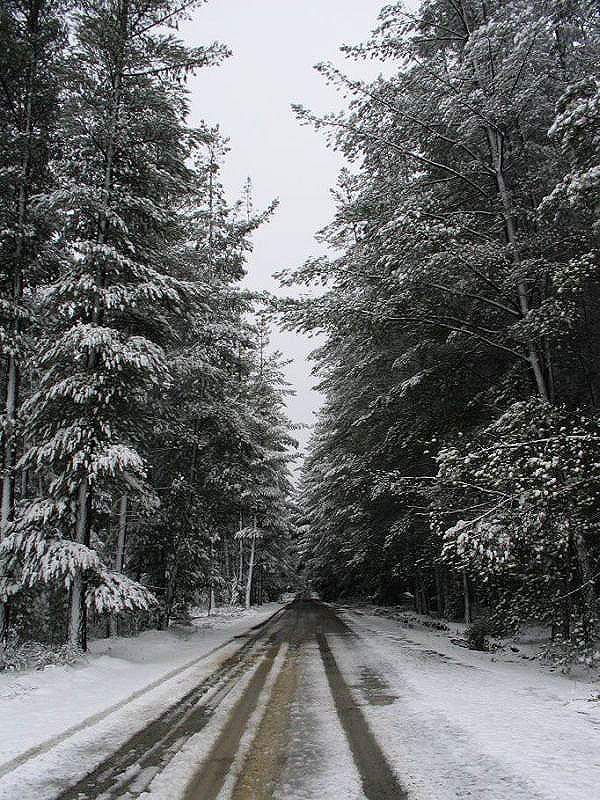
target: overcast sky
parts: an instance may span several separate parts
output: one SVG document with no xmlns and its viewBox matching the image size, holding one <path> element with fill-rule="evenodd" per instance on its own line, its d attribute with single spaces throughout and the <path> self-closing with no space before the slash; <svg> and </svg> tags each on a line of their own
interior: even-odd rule
<svg viewBox="0 0 600 800">
<path fill-rule="evenodd" d="M 375 24 L 383 0 L 211 0 L 194 14 L 194 20 L 180 31 L 189 44 L 205 44 L 217 39 L 230 47 L 234 54 L 222 67 L 205 69 L 191 81 L 191 125 L 203 120 L 212 125 L 218 123 L 230 142 L 231 149 L 224 171 L 224 183 L 231 199 L 238 197 L 246 177 L 252 178 L 256 208 L 264 207 L 277 197 L 281 202 L 275 217 L 254 236 L 254 251 L 248 262 L 248 286 L 278 291 L 272 273 L 302 264 L 306 258 L 321 252 L 313 234 L 330 221 L 334 210 L 330 192 L 342 163 L 340 155 L 327 149 L 322 135 L 298 124 L 289 106 L 297 102 L 320 113 L 343 108 L 343 101 L 312 67 L 322 60 L 345 66 L 339 45 L 364 41 Z M 277 332 L 275 345 L 293 360 L 286 375 L 298 394 L 288 402 L 293 421 L 312 424 L 321 399 L 311 388 L 314 383 L 307 357 L 315 342 L 309 339 Z M 374 64 L 348 65 L 353 75 L 371 77 L 378 71 Z M 307 433 L 297 435 L 305 443 Z"/>
</svg>

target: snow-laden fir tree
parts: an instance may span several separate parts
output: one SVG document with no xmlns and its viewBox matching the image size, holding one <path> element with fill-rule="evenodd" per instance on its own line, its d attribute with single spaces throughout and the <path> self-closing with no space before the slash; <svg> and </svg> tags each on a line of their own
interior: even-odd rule
<svg viewBox="0 0 600 800">
<path fill-rule="evenodd" d="M 49 244 L 50 230 L 43 216 L 35 213 L 34 196 L 48 189 L 51 182 L 49 160 L 56 145 L 55 127 L 57 118 L 61 60 L 66 40 L 64 17 L 68 4 L 55 0 L 7 0 L 0 9 L 0 212 L 0 315 L 3 370 L 2 375 L 2 467 L 1 534 L 5 533 L 13 515 L 15 497 L 16 467 L 19 442 L 17 427 L 25 345 L 23 335 L 31 314 L 31 291 L 45 276 L 45 251 Z M 5 587 L 0 585 L 0 631 L 4 636 L 6 617 L 4 611 Z M 0 583 L 5 581 L 0 572 Z"/>
<path fill-rule="evenodd" d="M 240 577 L 234 574 L 234 532 L 238 529 L 240 485 L 243 480 L 253 481 L 253 470 L 244 453 L 254 446 L 248 424 L 251 408 L 243 393 L 253 369 L 250 356 L 256 348 L 251 319 L 253 296 L 236 285 L 244 272 L 252 232 L 272 215 L 273 206 L 254 214 L 245 198 L 231 205 L 227 200 L 220 178 L 221 165 L 228 148 L 218 129 L 205 129 L 198 137 L 190 195 L 181 208 L 188 243 L 180 264 L 182 278 L 198 274 L 210 285 L 202 306 L 173 322 L 178 339 L 166 350 L 173 380 L 167 392 L 163 392 L 163 404 L 151 445 L 152 474 L 161 501 L 160 514 L 143 525 L 132 543 L 131 559 L 150 575 L 161 604 L 160 624 L 167 625 L 172 614 L 183 614 L 200 592 L 217 593 L 217 599 L 237 599 Z"/>
<path fill-rule="evenodd" d="M 245 384 L 240 387 L 246 410 L 246 424 L 247 446 L 242 455 L 244 466 L 239 487 L 240 528 L 236 535 L 243 563 L 243 542 L 247 543 L 248 554 L 245 581 L 244 602 L 247 609 L 250 605 L 254 571 L 259 550 L 262 557 L 262 569 L 269 568 L 271 559 L 279 558 L 279 572 L 287 572 L 285 561 L 293 554 L 290 540 L 292 531 L 290 497 L 291 493 L 290 466 L 297 443 L 292 435 L 293 427 L 287 417 L 285 406 L 286 395 L 290 393 L 289 386 L 283 377 L 283 356 L 279 351 L 270 352 L 270 332 L 264 312 L 258 312 L 256 324 L 257 345 L 254 352 L 253 367 Z M 239 581 L 243 583 L 243 574 L 240 566 Z"/>
<path fill-rule="evenodd" d="M 113 494 L 132 493 L 146 482 L 146 468 L 141 446 L 150 426 L 148 397 L 170 381 L 163 345 L 169 338 L 169 312 L 184 313 L 201 295 L 200 287 L 176 276 L 184 237 L 175 212 L 191 181 L 186 163 L 194 135 L 185 128 L 185 76 L 198 67 L 219 61 L 226 53 L 223 47 L 185 48 L 173 32 L 186 7 L 163 0 L 91 0 L 78 6 L 72 14 L 72 41 L 62 112 L 62 152 L 54 165 L 59 186 L 37 202 L 39 208 L 54 221 L 60 258 L 58 278 L 39 292 L 40 310 L 48 324 L 39 345 L 36 365 L 42 375 L 39 389 L 27 403 L 26 439 L 31 444 L 20 465 L 40 471 L 47 477 L 42 495 L 25 504 L 5 545 L 19 564 L 25 585 L 41 580 L 63 581 L 71 596 L 70 642 L 86 647 L 86 606 L 104 612 L 148 607 L 153 599 L 146 589 L 105 566 L 94 546 L 98 520 Z"/>
</svg>

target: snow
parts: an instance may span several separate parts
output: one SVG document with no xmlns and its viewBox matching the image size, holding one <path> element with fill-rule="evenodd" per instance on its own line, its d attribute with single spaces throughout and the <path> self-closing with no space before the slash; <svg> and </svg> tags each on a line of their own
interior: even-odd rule
<svg viewBox="0 0 600 800">
<path fill-rule="evenodd" d="M 242 678 L 219 705 L 207 726 L 199 733 L 191 737 L 183 746 L 165 770 L 156 777 L 144 795 L 144 800 L 172 800 L 183 795 L 188 784 L 209 756 L 214 743 L 231 713 L 244 694 L 263 659 L 259 659 L 251 668 L 247 670 Z M 240 743 L 240 749 L 245 756 L 249 748 L 252 738 L 267 705 L 273 685 L 280 671 L 287 652 L 287 646 L 283 644 L 273 662 L 261 694 L 261 701 L 250 718 L 248 727 Z M 238 753 L 233 769 L 239 764 L 240 753 Z M 208 697 L 204 701 L 211 701 Z"/>
<path fill-rule="evenodd" d="M 289 733 L 285 743 L 285 752 L 281 754 L 281 770 L 273 795 L 275 800 L 305 800 L 309 798 L 344 798 L 348 800 L 364 800 L 360 777 L 353 761 L 349 747 L 339 722 L 316 642 L 302 645 L 300 653 L 296 655 L 300 672 L 298 690 L 290 709 Z M 144 795 L 144 800 L 172 800 L 183 796 L 189 781 L 200 771 L 212 752 L 214 743 L 246 691 L 261 661 L 252 667 L 218 707 L 208 723 L 201 732 L 189 739 L 164 771 L 156 777 Z M 235 795 L 236 783 L 244 771 L 247 759 L 256 743 L 255 737 L 272 698 L 273 687 L 291 655 L 287 643 L 283 643 L 278 651 L 261 692 L 257 706 L 250 716 L 234 760 L 218 796 L 218 800 L 227 800 Z"/>
<path fill-rule="evenodd" d="M 350 749 L 339 721 L 317 644 L 305 645 L 302 661 L 298 695 L 291 707 L 290 733 L 286 760 L 279 785 L 274 792 L 274 800 L 305 800 L 309 798 L 343 798 L 347 800 L 363 800 L 364 796 L 361 787 L 361 779 L 354 763 Z"/>
<path fill-rule="evenodd" d="M 521 661 L 512 663 L 495 660 L 493 654 L 470 651 L 452 645 L 444 633 L 406 628 L 396 621 L 347 610 L 342 616 L 360 638 L 354 640 L 328 635 L 330 646 L 378 741 L 413 800 L 448 800 L 469 795 L 485 800 L 580 800 L 597 797 L 600 783 L 600 703 L 589 699 L 598 695 L 598 684 L 580 681 L 541 670 L 538 662 Z M 371 683 L 379 686 L 374 694 L 364 677 L 367 668 Z M 388 698 L 382 703 L 376 697 L 377 692 Z"/>
<path fill-rule="evenodd" d="M 291 707 L 289 734 L 281 761 L 282 771 L 274 791 L 274 800 L 305 800 L 310 797 L 342 797 L 348 800 L 364 800 L 360 778 L 353 762 L 349 747 L 337 718 L 334 704 L 316 644 L 303 646 L 300 662 L 299 690 Z M 144 795 L 144 800 L 173 800 L 184 795 L 185 788 L 210 756 L 215 741 L 243 696 L 261 662 L 252 667 L 218 707 L 205 728 L 187 741 L 165 770 L 156 777 Z M 244 770 L 246 761 L 255 744 L 255 737 L 272 697 L 272 690 L 289 656 L 288 643 L 282 643 L 259 696 L 259 701 L 248 722 L 233 763 L 218 796 L 218 800 L 227 800 L 233 796 L 236 784 Z"/>
<path fill-rule="evenodd" d="M 242 641 L 228 641 L 245 633 L 281 608 L 280 604 L 268 604 L 240 615 L 224 615 L 201 619 L 192 627 L 174 627 L 167 631 L 148 631 L 135 638 L 104 639 L 91 642 L 90 653 L 82 663 L 72 666 L 46 668 L 42 671 L 0 674 L 0 714 L 4 734 L 0 743 L 0 800 L 43 800 L 55 797 L 58 788 L 83 776 L 147 723 L 199 682 L 217 669 L 221 661 L 241 647 Z"/>
<path fill-rule="evenodd" d="M 375 615 L 352 606 L 338 612 L 354 635 L 324 634 L 342 675 L 384 754 L 412 800 L 454 800 L 468 796 L 482 800 L 589 800 L 597 796 L 600 776 L 600 685 L 560 674 L 511 652 L 501 655 L 467 650 L 450 643 L 454 631 L 438 631 Z M 5 734 L 0 745 L 0 800 L 52 800 L 64 786 L 87 773 L 156 716 L 211 673 L 243 644 L 231 637 L 242 634 L 282 606 L 271 605 L 241 616 L 198 620 L 194 628 L 175 627 L 167 632 L 148 631 L 137 638 L 93 641 L 91 655 L 80 666 L 48 668 L 41 672 L 0 675 L 0 708 Z M 311 797 L 364 800 L 360 777 L 338 717 L 316 640 L 308 639 L 298 651 L 281 642 L 241 739 L 233 764 L 218 799 L 230 797 L 253 746 L 281 673 L 295 662 L 298 676 L 274 799 L 298 800 Z M 232 686 L 210 688 L 202 702 L 215 707 L 203 729 L 186 741 L 161 773 L 136 776 L 147 800 L 175 800 L 210 755 L 214 745 L 270 652 L 265 648 Z"/>
</svg>

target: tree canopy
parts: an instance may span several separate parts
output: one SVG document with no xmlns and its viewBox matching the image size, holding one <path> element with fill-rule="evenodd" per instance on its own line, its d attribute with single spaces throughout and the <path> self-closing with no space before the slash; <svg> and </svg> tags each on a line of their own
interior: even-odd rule
<svg viewBox="0 0 600 800">
<path fill-rule="evenodd" d="M 338 180 L 336 217 L 321 233 L 334 252 L 283 276 L 285 284 L 325 286 L 318 299 L 288 300 L 284 310 L 289 327 L 326 335 L 314 357 L 325 402 L 305 466 L 299 519 L 304 566 L 326 596 L 363 595 L 396 602 L 408 591 L 419 610 L 456 615 L 490 612 L 496 625 L 507 628 L 536 617 L 569 638 L 588 643 L 593 637 L 600 550 L 598 535 L 598 211 L 598 7 L 592 3 L 425 0 L 415 13 L 396 2 L 383 8 L 376 28 L 366 44 L 344 48 L 348 57 L 386 62 L 386 74 L 371 82 L 350 79 L 327 63 L 317 69 L 349 99 L 346 111 L 319 117 L 297 106 L 298 119 L 324 132 L 330 145 L 342 151 L 351 163 Z"/>
</svg>

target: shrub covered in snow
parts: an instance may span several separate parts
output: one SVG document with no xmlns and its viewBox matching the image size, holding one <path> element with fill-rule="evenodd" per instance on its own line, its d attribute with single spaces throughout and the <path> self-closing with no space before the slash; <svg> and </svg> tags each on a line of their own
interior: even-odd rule
<svg viewBox="0 0 600 800">
<path fill-rule="evenodd" d="M 13 637 L 4 649 L 0 650 L 0 671 L 34 670 L 41 670 L 48 666 L 71 664 L 75 663 L 83 657 L 83 651 L 79 648 L 69 644 L 58 646 L 53 646 L 31 641 L 22 642 Z"/>
<path fill-rule="evenodd" d="M 481 616 L 465 628 L 465 635 L 469 648 L 473 650 L 486 651 L 489 649 L 488 637 L 492 635 L 493 631 L 493 625 L 488 616 Z"/>
</svg>

